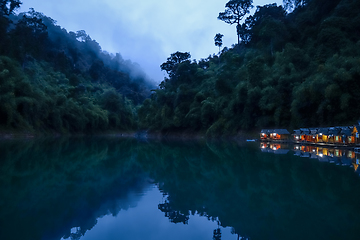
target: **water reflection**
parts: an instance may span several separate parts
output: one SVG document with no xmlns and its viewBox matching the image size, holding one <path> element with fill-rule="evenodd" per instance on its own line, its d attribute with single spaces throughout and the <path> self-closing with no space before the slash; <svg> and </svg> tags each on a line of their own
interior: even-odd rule
<svg viewBox="0 0 360 240">
<path fill-rule="evenodd" d="M 186 238 L 203 239 L 358 239 L 357 227 L 360 223 L 360 177 L 354 174 L 357 154 L 321 149 L 310 149 L 278 145 L 263 145 L 261 152 L 257 143 L 244 144 L 211 142 L 138 142 L 134 140 L 99 138 L 88 139 L 79 138 L 75 139 L 52 139 L 24 141 L 8 141 L 0 143 L 0 239 L 97 239 L 101 238 L 112 239 L 182 239 Z M 329 159 L 340 159 L 341 165 L 350 166 L 354 168 L 338 166 L 329 160 L 325 163 L 311 160 L 305 161 L 297 155 L 321 158 L 325 156 Z M 344 157 L 351 159 L 351 164 L 345 164 Z"/>
<path fill-rule="evenodd" d="M 231 226 L 235 234 L 252 239 L 335 239 L 340 238 L 357 239 L 356 222 L 359 223 L 359 211 L 358 200 L 360 200 L 358 191 L 359 179 L 349 168 L 340 168 L 330 164 L 326 165 L 311 161 L 298 161 L 298 157 L 288 154 L 282 155 L 263 153 L 257 150 L 255 145 L 240 146 L 231 144 L 207 143 L 207 147 L 191 146 L 162 147 L 148 154 L 148 158 L 154 159 L 153 169 L 150 171 L 155 181 L 163 182 L 161 189 L 168 194 L 172 208 L 184 213 L 189 212 L 196 212 L 206 217 L 219 219 L 221 226 Z M 164 156 L 159 159 L 154 156 Z"/>
<path fill-rule="evenodd" d="M 289 152 L 288 145 L 284 144 L 276 143 L 268 143 L 262 142 L 261 141 L 260 146 L 262 152 L 266 152 L 278 154 L 287 154 Z"/>
<path fill-rule="evenodd" d="M 98 141 L 78 138 L 70 140 L 66 139 L 49 139 L 25 141 L 7 141 L 0 144 L 1 159 L 0 166 L 0 224 L 1 228 L 0 239 L 55 239 L 66 238 L 77 239 L 96 224 L 98 218 L 108 214 L 117 215 L 120 210 L 136 206 L 138 200 L 144 187 L 149 185 L 147 176 L 132 159 L 134 153 L 130 150 L 134 147 L 134 142 L 122 142 L 122 148 L 117 147 L 117 141 Z M 123 151 L 124 147 L 131 151 Z"/>
<path fill-rule="evenodd" d="M 287 154 L 291 150 L 293 151 L 295 156 L 306 158 L 316 159 L 321 162 L 327 162 L 337 164 L 335 165 L 348 166 L 355 169 L 353 170 L 360 175 L 359 165 L 360 163 L 360 152 L 353 148 L 340 148 L 317 145 L 306 145 L 296 144 L 292 145 L 280 143 L 272 143 L 260 142 L 260 148 L 262 152 L 265 152 L 279 154 Z"/>
<path fill-rule="evenodd" d="M 166 199 L 165 202 L 160 204 L 158 204 L 158 208 L 160 211 L 165 213 L 165 217 L 169 218 L 170 221 L 174 223 L 179 223 L 188 224 L 189 216 L 189 214 L 184 214 L 179 211 L 172 209 L 171 205 Z"/>
</svg>

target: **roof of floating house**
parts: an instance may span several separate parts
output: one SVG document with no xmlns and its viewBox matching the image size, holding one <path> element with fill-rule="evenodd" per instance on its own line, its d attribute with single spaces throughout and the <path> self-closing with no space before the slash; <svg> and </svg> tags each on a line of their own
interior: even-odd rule
<svg viewBox="0 0 360 240">
<path fill-rule="evenodd" d="M 318 133 L 318 128 L 309 128 L 310 132 L 310 134 L 315 135 Z"/>
<path fill-rule="evenodd" d="M 283 134 L 291 134 L 287 131 L 289 130 L 283 129 L 263 129 L 262 128 L 261 133 L 271 134 L 269 133 L 275 133 L 280 135 Z"/>
<path fill-rule="evenodd" d="M 280 135 L 285 134 L 291 134 L 287 131 L 289 130 L 283 129 L 276 129 L 272 130 L 275 132 L 272 132 Z"/>
<path fill-rule="evenodd" d="M 263 129 L 262 128 L 261 133 L 265 133 L 268 134 L 272 132 L 272 130 L 270 129 Z"/>
<path fill-rule="evenodd" d="M 294 130 L 293 131 L 295 135 L 302 135 L 300 134 L 311 135 L 321 134 L 328 135 L 342 135 L 351 136 L 353 130 L 355 126 L 358 131 L 360 131 L 360 125 L 356 125 L 354 126 L 339 126 L 323 128 L 302 128 Z M 290 134 L 287 129 L 263 129 L 262 128 L 261 133 L 269 134 L 274 133 L 281 135 Z"/>
<path fill-rule="evenodd" d="M 325 135 L 329 133 L 329 128 L 319 128 L 318 130 L 318 134 L 324 134 Z"/>
<path fill-rule="evenodd" d="M 301 134 L 301 130 L 300 129 L 296 129 L 295 131 L 294 129 L 294 134 L 299 135 Z"/>
<path fill-rule="evenodd" d="M 320 128 L 299 128 L 301 129 L 294 130 L 294 133 L 299 135 L 303 134 L 307 135 L 312 134 L 317 134 L 317 133 L 319 129 Z"/>
<path fill-rule="evenodd" d="M 339 134 L 341 130 L 340 128 L 334 127 L 330 127 L 328 133 L 330 135 L 339 135 Z"/>
<path fill-rule="evenodd" d="M 309 134 L 310 133 L 310 129 L 308 128 L 300 128 L 300 131 L 304 134 Z"/>
<path fill-rule="evenodd" d="M 340 128 L 341 130 L 345 130 L 350 129 L 350 130 L 354 128 L 354 126 L 335 126 L 335 128 Z"/>
<path fill-rule="evenodd" d="M 319 128 L 318 130 L 318 134 L 331 135 L 342 135 L 351 136 L 352 132 L 353 126 L 338 126 L 334 127 L 324 128 Z"/>
<path fill-rule="evenodd" d="M 352 130 L 348 129 L 344 129 L 342 130 L 341 131 L 341 135 L 350 136 L 352 135 Z"/>
</svg>

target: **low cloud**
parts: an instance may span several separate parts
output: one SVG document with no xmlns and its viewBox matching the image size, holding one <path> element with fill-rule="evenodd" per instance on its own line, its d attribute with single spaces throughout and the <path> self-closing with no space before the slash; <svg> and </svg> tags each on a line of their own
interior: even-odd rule
<svg viewBox="0 0 360 240">
<path fill-rule="evenodd" d="M 217 19 L 218 13 L 223 11 L 227 1 L 211 0 L 185 0 L 181 1 L 173 0 L 160 0 L 156 1 L 142 0 L 137 1 L 113 0 L 98 1 L 94 0 L 65 0 L 59 1 L 37 0 L 26 0 L 23 4 L 20 11 L 27 11 L 31 6 L 36 11 L 41 12 L 57 21 L 58 25 L 70 31 L 85 30 L 91 37 L 99 43 L 103 50 L 113 53 L 120 53 L 124 58 L 139 63 L 146 73 L 156 82 L 161 82 L 164 76 L 159 67 L 171 54 L 177 51 L 190 52 L 193 59 L 205 58 L 218 51 L 213 39 L 216 33 L 223 33 L 223 46 L 231 47 L 237 40 L 234 26 L 229 25 Z M 267 4 L 272 1 L 254 1 L 254 6 Z M 282 1 L 276 1 L 279 5 Z"/>
</svg>

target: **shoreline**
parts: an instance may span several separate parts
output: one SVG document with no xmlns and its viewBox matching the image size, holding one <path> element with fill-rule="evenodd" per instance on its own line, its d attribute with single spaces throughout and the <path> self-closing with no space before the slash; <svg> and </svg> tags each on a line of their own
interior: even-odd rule
<svg viewBox="0 0 360 240">
<path fill-rule="evenodd" d="M 215 140 L 223 140 L 238 141 L 242 142 L 250 139 L 252 140 L 259 141 L 259 138 L 257 137 L 258 133 L 254 131 L 244 132 L 238 132 L 237 134 L 233 135 L 206 136 L 206 134 L 202 132 L 176 131 L 163 133 L 154 131 L 133 131 L 115 132 L 117 131 L 112 132 L 86 133 L 65 134 L 57 133 L 39 133 L 27 131 L 7 131 L 9 130 L 1 131 L 0 129 L 0 140 L 25 139 L 34 139 L 48 137 L 58 138 L 59 137 L 88 137 L 99 136 L 110 137 L 129 138 L 133 138 L 145 140 L 206 140 L 210 139 Z"/>
</svg>

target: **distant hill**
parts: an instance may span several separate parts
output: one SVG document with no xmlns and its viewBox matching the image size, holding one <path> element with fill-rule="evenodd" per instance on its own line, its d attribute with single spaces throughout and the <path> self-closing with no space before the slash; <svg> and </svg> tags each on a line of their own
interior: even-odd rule
<svg viewBox="0 0 360 240">
<path fill-rule="evenodd" d="M 120 54 L 110 54 L 103 51 L 98 43 L 87 35 L 85 31 L 69 32 L 57 25 L 53 19 L 33 10 L 26 13 L 14 14 L 13 11 L 19 6 L 9 9 L 11 4 L 1 6 L 0 13 L 0 130 L 31 131 L 45 133 L 91 133 L 112 130 L 133 130 L 137 128 L 136 106 L 143 102 L 146 97 L 150 96 L 150 89 L 155 88 L 138 64 L 123 59 Z M 1 1 L 5 3 L 12 1 Z"/>
</svg>

